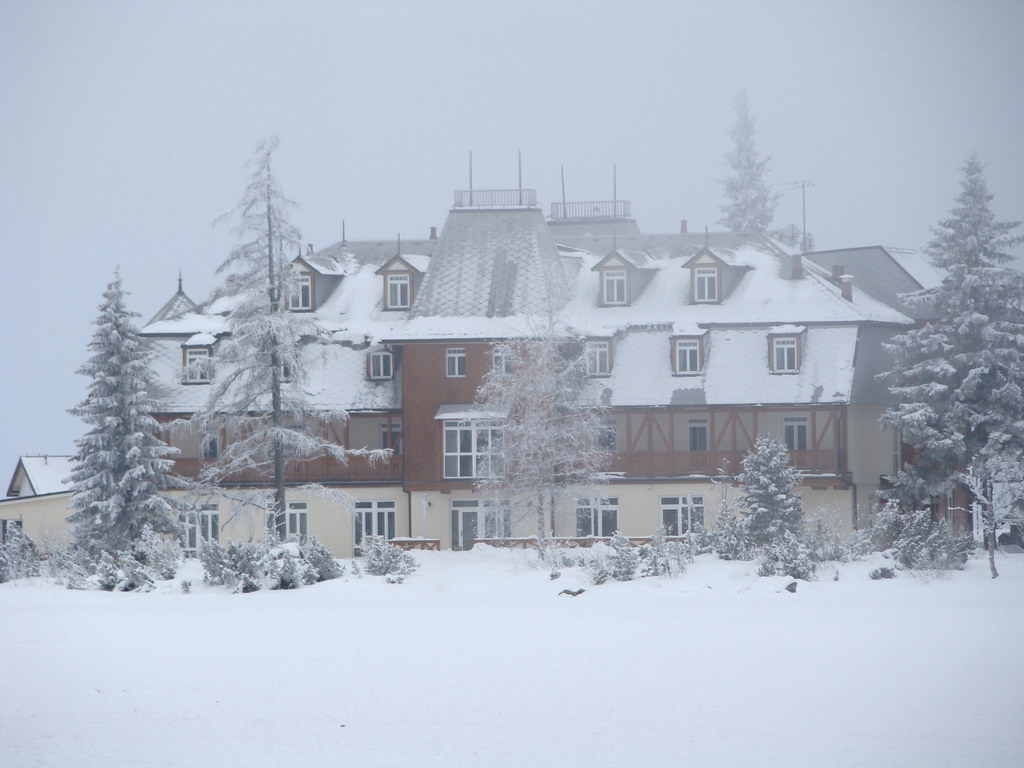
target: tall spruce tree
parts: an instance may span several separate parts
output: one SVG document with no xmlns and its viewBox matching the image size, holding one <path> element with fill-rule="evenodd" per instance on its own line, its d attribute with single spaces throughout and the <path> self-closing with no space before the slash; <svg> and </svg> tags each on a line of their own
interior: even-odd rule
<svg viewBox="0 0 1024 768">
<path fill-rule="evenodd" d="M 738 94 L 736 104 L 736 121 L 730 133 L 734 143 L 733 149 L 725 156 L 733 175 L 721 181 L 728 202 L 721 208 L 723 214 L 719 222 L 733 232 L 765 232 L 771 224 L 778 201 L 778 195 L 769 190 L 766 179 L 770 157 L 760 158 L 755 140 L 756 128 L 755 119 L 751 113 L 748 96 L 745 90 Z"/>
<path fill-rule="evenodd" d="M 750 543 L 762 546 L 778 541 L 786 534 L 800 536 L 803 522 L 802 500 L 795 490 L 799 483 L 798 474 L 791 464 L 788 449 L 782 441 L 770 435 L 760 435 L 756 441 L 753 449 L 742 460 L 743 471 L 737 479 L 742 489 L 740 504 L 744 509 L 746 518 L 746 529 Z"/>
<path fill-rule="evenodd" d="M 160 533 L 177 533 L 178 526 L 171 503 L 159 492 L 181 484 L 169 474 L 174 463 L 169 457 L 178 452 L 158 439 L 159 425 L 152 416 L 153 404 L 146 392 L 150 380 L 149 357 L 132 318 L 139 316 L 126 308 L 121 278 L 118 272 L 104 292 L 93 337 L 88 347 L 92 355 L 78 372 L 91 379 L 86 398 L 70 411 L 93 428 L 77 441 L 71 478 L 73 512 L 68 519 L 73 526 L 73 546 L 92 555 L 127 549 L 141 537 L 145 525 Z"/>
<path fill-rule="evenodd" d="M 964 163 L 961 189 L 950 217 L 940 222 L 927 249 L 933 264 L 947 274 L 941 285 L 908 295 L 905 300 L 910 304 L 928 309 L 933 319 L 923 326 L 896 337 L 887 348 L 893 358 L 893 369 L 879 377 L 899 401 L 882 416 L 883 423 L 900 431 L 904 441 L 915 449 L 914 463 L 898 475 L 896 493 L 906 501 L 919 503 L 948 491 L 968 474 L 973 485 L 990 483 L 1005 474 L 1006 461 L 1018 467 L 1024 458 L 1024 274 L 1006 266 L 1013 259 L 1007 250 L 1024 239 L 1014 232 L 1021 222 L 996 222 L 981 162 L 973 152 Z M 987 515 L 984 524 L 987 544 L 994 550 L 995 515 Z"/>
<path fill-rule="evenodd" d="M 234 230 L 241 240 L 217 270 L 227 275 L 213 297 L 228 299 L 231 307 L 228 323 L 229 335 L 218 344 L 208 407 L 193 418 L 198 433 L 206 439 L 223 434 L 227 438 L 217 461 L 209 466 L 202 480 L 212 484 L 239 472 L 266 473 L 273 485 L 273 526 L 283 537 L 285 526 L 287 468 L 292 462 L 328 456 L 344 463 L 353 454 L 383 457 L 382 451 L 351 451 L 329 439 L 329 426 L 348 417 L 345 412 L 317 407 L 306 390 L 308 350 L 322 336 L 317 326 L 305 314 L 289 311 L 288 300 L 297 286 L 297 277 L 288 254 L 300 250 L 300 234 L 288 217 L 295 205 L 281 190 L 271 164 L 278 141 L 274 138 L 259 143 L 250 162 L 251 178 L 238 205 L 219 220 L 236 220 Z"/>
</svg>

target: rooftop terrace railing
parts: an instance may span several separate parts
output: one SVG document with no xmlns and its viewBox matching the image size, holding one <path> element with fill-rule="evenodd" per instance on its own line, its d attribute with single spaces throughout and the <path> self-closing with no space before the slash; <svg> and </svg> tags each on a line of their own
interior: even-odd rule
<svg viewBox="0 0 1024 768">
<path fill-rule="evenodd" d="M 454 208 L 497 208 L 520 207 L 536 207 L 536 189 L 479 189 L 471 190 L 456 190 L 454 194 Z"/>
<path fill-rule="evenodd" d="M 555 220 L 577 220 L 623 218 L 631 218 L 631 202 L 626 200 L 614 200 L 612 201 L 556 202 L 551 203 L 551 210 L 550 219 Z"/>
</svg>

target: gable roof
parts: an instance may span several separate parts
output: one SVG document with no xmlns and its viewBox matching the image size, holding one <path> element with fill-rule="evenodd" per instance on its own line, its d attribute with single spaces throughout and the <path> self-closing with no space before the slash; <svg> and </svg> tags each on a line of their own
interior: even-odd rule
<svg viewBox="0 0 1024 768">
<path fill-rule="evenodd" d="M 416 254 L 395 255 L 375 271 L 375 274 L 382 275 L 388 271 L 403 271 L 413 270 L 420 273 L 425 273 L 430 263 L 430 257 Z"/>
<path fill-rule="evenodd" d="M 24 456 L 20 457 L 7 491 L 7 497 L 21 497 L 41 495 L 71 491 L 66 481 L 71 473 L 73 456 L 63 456 L 43 455 L 41 456 Z"/>
<path fill-rule="evenodd" d="M 147 323 L 149 325 L 162 320 L 174 319 L 180 316 L 193 311 L 197 308 L 197 304 L 186 295 L 182 288 L 182 281 L 179 276 L 178 285 L 178 289 L 174 295 L 161 307 Z"/>
</svg>

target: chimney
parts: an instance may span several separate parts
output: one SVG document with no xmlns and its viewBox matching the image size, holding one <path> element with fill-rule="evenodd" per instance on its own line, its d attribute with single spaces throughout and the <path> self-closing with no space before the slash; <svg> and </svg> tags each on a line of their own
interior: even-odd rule
<svg viewBox="0 0 1024 768">
<path fill-rule="evenodd" d="M 684 234 L 688 233 L 688 223 L 686 219 L 682 219 L 680 226 L 680 234 Z"/>
<path fill-rule="evenodd" d="M 845 270 L 844 265 L 840 264 L 836 264 L 832 266 L 832 281 L 838 282 L 841 276 Z"/>
<path fill-rule="evenodd" d="M 852 302 L 853 298 L 853 286 L 854 276 L 849 274 L 842 274 L 840 277 L 842 293 L 842 297 L 846 300 Z"/>
<path fill-rule="evenodd" d="M 307 244 L 307 256 L 309 256 L 313 255 L 314 250 L 313 245 L 314 244 L 308 243 Z"/>
<path fill-rule="evenodd" d="M 803 277 L 802 256 L 803 255 L 798 253 L 793 256 L 791 260 L 791 279 L 799 279 Z"/>
<path fill-rule="evenodd" d="M 430 231 L 429 240 L 437 240 L 437 226 L 430 226 Z"/>
</svg>

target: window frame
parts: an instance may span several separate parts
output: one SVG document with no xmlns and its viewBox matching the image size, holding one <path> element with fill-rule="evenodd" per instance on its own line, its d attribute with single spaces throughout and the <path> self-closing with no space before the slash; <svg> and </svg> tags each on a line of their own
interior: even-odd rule
<svg viewBox="0 0 1024 768">
<path fill-rule="evenodd" d="M 800 337 L 796 335 L 769 336 L 769 363 L 772 373 L 781 374 L 794 374 L 799 373 L 801 365 Z M 783 366 L 779 367 L 780 352 L 784 352 Z"/>
<path fill-rule="evenodd" d="M 503 427 L 500 421 L 490 419 L 479 420 L 445 420 L 442 426 L 442 477 L 446 480 L 468 480 L 502 476 L 503 468 Z"/>
<path fill-rule="evenodd" d="M 353 507 L 353 544 L 354 552 L 358 557 L 361 552 L 363 542 L 366 536 L 379 536 L 383 535 L 386 541 L 390 541 L 397 536 L 397 503 L 393 500 L 376 499 L 378 500 L 355 500 Z M 367 532 L 367 521 L 369 521 L 372 532 Z M 379 529 L 383 526 L 383 534 Z"/>
<path fill-rule="evenodd" d="M 394 418 L 389 421 L 387 420 L 381 423 L 381 448 L 392 450 L 392 455 L 398 456 L 402 455 L 402 445 L 403 439 L 402 426 L 402 422 L 400 418 Z"/>
<path fill-rule="evenodd" d="M 445 347 L 445 378 L 466 378 L 466 347 Z"/>
<path fill-rule="evenodd" d="M 808 438 L 809 434 L 807 417 L 784 417 L 783 422 L 783 440 L 786 445 L 788 451 L 808 451 Z"/>
<path fill-rule="evenodd" d="M 407 310 L 411 308 L 412 298 L 412 276 L 409 271 L 403 270 L 401 271 L 389 271 L 385 273 L 384 286 L 385 310 Z"/>
<path fill-rule="evenodd" d="M 208 542 L 219 542 L 220 527 L 219 514 L 219 505 L 214 503 L 202 505 L 198 510 L 182 512 L 179 516 L 179 520 L 184 528 L 182 546 L 183 550 L 187 553 L 197 553 L 201 541 Z"/>
<path fill-rule="evenodd" d="M 212 380 L 211 372 L 213 352 L 211 346 L 184 346 L 183 353 L 182 384 L 209 384 Z"/>
<path fill-rule="evenodd" d="M 510 538 L 512 534 L 511 502 L 503 499 L 453 499 L 450 503 L 450 516 L 452 539 L 452 544 L 461 548 L 464 540 L 464 514 L 475 516 L 474 524 L 478 535 L 474 535 L 474 542 L 481 539 Z"/>
<path fill-rule="evenodd" d="M 677 496 L 659 496 L 659 517 L 661 524 L 667 535 L 676 536 L 686 535 L 692 527 L 697 533 L 705 532 L 706 519 L 705 515 L 706 507 L 703 494 L 699 495 L 682 494 Z M 672 521 L 666 518 L 672 514 Z"/>
<path fill-rule="evenodd" d="M 585 349 L 586 373 L 588 377 L 606 377 L 611 375 L 612 367 L 612 345 L 611 340 L 596 339 L 585 341 Z"/>
<path fill-rule="evenodd" d="M 605 497 L 597 500 L 597 504 L 594 504 L 592 499 L 585 498 L 577 499 L 576 508 L 576 538 L 610 538 L 618 529 L 619 497 Z M 610 518 L 612 525 L 606 524 Z"/>
<path fill-rule="evenodd" d="M 390 350 L 379 350 L 371 351 L 368 356 L 368 379 L 375 381 L 393 380 L 395 371 L 394 355 Z"/>
<path fill-rule="evenodd" d="M 721 269 L 716 266 L 694 266 L 693 271 L 693 289 L 692 296 L 694 303 L 719 303 L 720 295 Z M 700 297 L 703 291 L 704 296 Z"/>
<path fill-rule="evenodd" d="M 702 375 L 704 371 L 704 349 L 703 336 L 683 336 L 681 337 L 673 337 L 672 350 L 673 376 L 695 376 Z M 687 364 L 685 368 L 681 365 L 682 358 L 681 353 L 684 347 L 686 352 L 695 352 L 695 369 L 691 370 L 689 366 L 691 355 L 687 353 L 686 358 Z"/>
<path fill-rule="evenodd" d="M 708 418 L 688 418 L 686 435 L 688 452 L 707 452 L 709 449 L 709 422 Z M 694 448 L 694 430 L 703 430 L 703 448 Z"/>
<path fill-rule="evenodd" d="M 287 303 L 289 311 L 296 312 L 309 312 L 314 311 L 314 285 L 312 273 L 304 270 L 296 275 L 293 290 L 289 292 Z"/>
<path fill-rule="evenodd" d="M 615 267 L 601 270 L 601 303 L 605 306 L 623 306 L 629 304 L 629 273 L 625 267 Z M 618 296 L 621 291 L 621 298 Z"/>
</svg>

